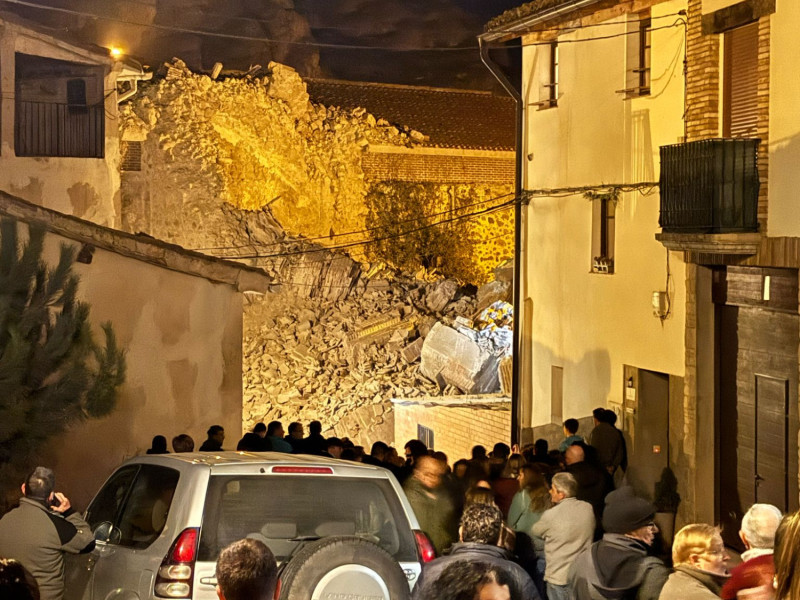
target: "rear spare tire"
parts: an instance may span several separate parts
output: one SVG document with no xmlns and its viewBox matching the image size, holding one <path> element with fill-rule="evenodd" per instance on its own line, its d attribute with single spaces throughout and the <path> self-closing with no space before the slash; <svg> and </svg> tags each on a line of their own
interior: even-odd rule
<svg viewBox="0 0 800 600">
<path fill-rule="evenodd" d="M 408 582 L 400 566 L 390 554 L 372 542 L 355 536 L 331 536 L 309 543 L 293 556 L 281 574 L 280 600 L 326 600 L 330 599 L 375 600 L 407 600 L 410 596 Z"/>
</svg>

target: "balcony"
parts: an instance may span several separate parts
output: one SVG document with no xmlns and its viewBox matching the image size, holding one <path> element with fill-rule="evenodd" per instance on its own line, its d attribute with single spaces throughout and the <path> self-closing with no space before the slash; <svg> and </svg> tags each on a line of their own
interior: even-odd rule
<svg viewBox="0 0 800 600">
<path fill-rule="evenodd" d="M 758 139 L 711 139 L 661 147 L 660 208 L 660 225 L 663 231 L 655 237 L 669 249 L 722 254 L 755 254 L 760 241 L 757 213 L 758 205 L 759 177 L 757 165 Z"/>
<path fill-rule="evenodd" d="M 15 119 L 15 152 L 16 156 L 37 157 L 69 157 L 104 158 L 104 139 L 105 112 L 103 104 L 91 105 L 77 105 L 17 100 Z"/>
</svg>

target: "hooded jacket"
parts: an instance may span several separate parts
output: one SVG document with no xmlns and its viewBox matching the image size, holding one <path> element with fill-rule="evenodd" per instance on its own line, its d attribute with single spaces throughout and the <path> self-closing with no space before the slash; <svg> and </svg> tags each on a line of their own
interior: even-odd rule
<svg viewBox="0 0 800 600">
<path fill-rule="evenodd" d="M 640 541 L 621 534 L 605 534 L 602 539 L 583 552 L 572 565 L 572 574 L 575 591 L 575 600 L 657 600 L 669 574 L 669 570 L 660 559 L 647 555 L 647 545 Z"/>
</svg>

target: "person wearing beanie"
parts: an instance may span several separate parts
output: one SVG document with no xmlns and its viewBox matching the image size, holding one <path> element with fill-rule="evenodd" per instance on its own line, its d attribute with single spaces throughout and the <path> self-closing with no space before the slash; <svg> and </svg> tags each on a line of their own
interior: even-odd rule
<svg viewBox="0 0 800 600">
<path fill-rule="evenodd" d="M 656 508 L 647 501 L 634 495 L 631 487 L 623 487 L 607 495 L 602 520 L 604 534 L 602 539 L 595 543 L 575 560 L 571 568 L 574 585 L 574 600 L 604 600 L 614 598 L 635 598 L 639 600 L 657 600 L 669 575 L 669 570 L 660 559 L 648 555 L 648 550 L 652 545 L 658 529 L 653 520 Z"/>
</svg>

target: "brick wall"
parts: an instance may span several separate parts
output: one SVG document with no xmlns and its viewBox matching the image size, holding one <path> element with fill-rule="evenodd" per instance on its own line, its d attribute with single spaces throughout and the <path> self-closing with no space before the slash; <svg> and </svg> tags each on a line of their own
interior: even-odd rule
<svg viewBox="0 0 800 600">
<path fill-rule="evenodd" d="M 687 65 L 686 98 L 687 105 L 686 122 L 687 141 L 694 141 L 720 136 L 720 40 L 718 35 L 703 35 L 701 23 L 702 19 L 702 0 L 688 0 Z"/>
<path fill-rule="evenodd" d="M 437 155 L 417 153 L 407 153 L 397 154 L 381 152 L 368 152 L 363 156 L 362 167 L 368 181 L 393 180 L 455 184 L 478 182 L 486 184 L 513 184 L 515 175 L 515 164 L 513 153 L 507 158 L 471 156 Z"/>
<path fill-rule="evenodd" d="M 510 400 L 494 401 L 491 408 L 481 406 L 467 407 L 456 407 L 403 403 L 395 404 L 395 444 L 402 456 L 402 446 L 409 440 L 417 438 L 417 425 L 423 425 L 433 430 L 435 450 L 444 452 L 448 457 L 450 464 L 461 458 L 469 458 L 471 448 L 478 443 L 490 450 L 494 444 L 501 441 L 510 444 L 511 421 Z"/>
</svg>

